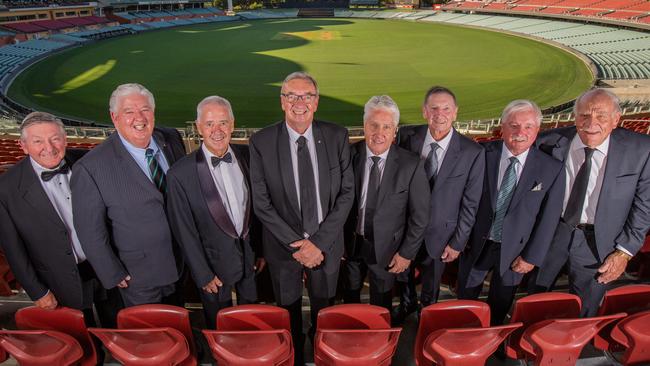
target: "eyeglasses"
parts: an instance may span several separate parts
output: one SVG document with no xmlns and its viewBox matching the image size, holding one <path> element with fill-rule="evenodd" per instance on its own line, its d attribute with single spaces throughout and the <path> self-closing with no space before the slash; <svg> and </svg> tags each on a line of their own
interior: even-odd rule
<svg viewBox="0 0 650 366">
<path fill-rule="evenodd" d="M 316 96 L 318 95 L 309 93 L 309 94 L 300 95 L 291 93 L 282 93 L 281 95 L 286 98 L 287 101 L 292 104 L 298 102 L 298 100 L 302 100 L 305 103 L 309 103 L 313 101 L 318 97 Z"/>
</svg>

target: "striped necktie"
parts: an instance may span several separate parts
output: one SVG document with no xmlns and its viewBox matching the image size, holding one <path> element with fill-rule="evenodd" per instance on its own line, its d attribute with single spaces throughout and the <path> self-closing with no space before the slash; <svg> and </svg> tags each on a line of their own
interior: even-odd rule
<svg viewBox="0 0 650 366">
<path fill-rule="evenodd" d="M 504 175 L 503 180 L 499 189 L 497 198 L 496 209 L 490 232 L 490 239 L 496 242 L 501 242 L 502 240 L 503 222 L 515 189 L 517 182 L 517 178 L 515 168 L 518 161 L 515 156 L 509 158 L 510 162 Z"/>
<path fill-rule="evenodd" d="M 162 168 L 155 157 L 153 149 L 148 148 L 145 152 L 145 155 L 149 169 L 151 178 L 154 184 L 159 191 L 165 196 L 166 190 L 166 177 L 164 172 Z"/>
</svg>

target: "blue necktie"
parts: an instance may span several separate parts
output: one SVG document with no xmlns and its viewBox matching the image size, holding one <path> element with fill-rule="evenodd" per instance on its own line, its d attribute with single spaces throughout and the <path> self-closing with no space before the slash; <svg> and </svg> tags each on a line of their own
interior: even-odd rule
<svg viewBox="0 0 650 366">
<path fill-rule="evenodd" d="M 149 148 L 145 150 L 145 155 L 147 162 L 151 175 L 152 180 L 158 190 L 165 196 L 166 190 L 166 177 L 164 172 L 162 168 L 155 157 L 153 150 Z"/>
<path fill-rule="evenodd" d="M 518 162 L 517 157 L 509 157 L 510 163 L 507 168 L 498 192 L 495 215 L 490 232 L 490 239 L 496 242 L 501 242 L 502 238 L 503 225 L 503 221 L 507 211 L 515 189 L 517 182 L 515 167 Z"/>
</svg>

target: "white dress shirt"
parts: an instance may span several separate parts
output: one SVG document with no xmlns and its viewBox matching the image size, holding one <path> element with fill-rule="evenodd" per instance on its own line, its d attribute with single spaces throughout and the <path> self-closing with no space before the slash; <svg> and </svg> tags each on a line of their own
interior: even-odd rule
<svg viewBox="0 0 650 366">
<path fill-rule="evenodd" d="M 41 179 L 41 172 L 48 171 L 55 169 L 47 169 L 43 167 L 30 157 L 30 161 L 32 166 L 35 171 L 40 183 L 58 215 L 61 219 L 71 239 L 71 248 L 77 264 L 87 260 L 81 246 L 76 232 L 73 225 L 73 217 L 71 201 L 71 193 L 69 181 L 72 174 L 70 169 L 67 174 L 57 174 L 50 180 L 46 182 Z M 60 166 L 64 165 L 62 161 Z"/>
<path fill-rule="evenodd" d="M 316 144 L 313 135 L 312 125 L 310 125 L 306 131 L 302 135 L 295 131 L 286 123 L 286 127 L 288 131 L 292 165 L 295 184 L 299 207 L 300 207 L 300 177 L 298 171 L 298 157 L 297 153 L 298 149 L 298 145 L 297 141 L 300 136 L 304 136 L 307 141 L 307 145 L 311 159 L 312 168 L 314 176 L 314 180 L 316 191 L 316 197 L 315 198 L 317 206 L 318 223 L 320 224 L 323 220 L 323 214 L 320 197 L 320 195 L 318 161 L 316 150 Z"/>
<path fill-rule="evenodd" d="M 231 153 L 232 163 L 221 162 L 218 166 L 212 167 L 211 158 L 215 155 L 210 152 L 203 143 L 201 148 L 209 165 L 213 180 L 228 214 L 240 237 L 243 231 L 244 219 L 248 202 L 248 189 L 244 181 L 244 176 L 238 163 L 235 155 L 229 145 L 227 152 Z"/>
<path fill-rule="evenodd" d="M 438 161 L 436 174 L 439 172 L 447 152 L 452 136 L 455 132 L 453 128 L 447 134 L 444 138 L 439 141 L 436 141 L 431 134 L 430 130 L 427 127 L 427 131 L 423 145 L 421 153 L 421 159 L 424 160 L 427 158 L 431 148 L 430 144 L 433 142 L 437 143 L 439 147 L 436 151 L 437 163 Z"/>
<path fill-rule="evenodd" d="M 518 164 L 515 165 L 516 180 L 517 184 L 519 180 L 527 159 L 527 156 L 530 150 L 528 149 L 522 153 L 516 156 L 510 152 L 505 143 L 503 143 L 503 147 L 500 159 L 497 185 L 497 189 L 500 189 L 502 181 L 504 177 L 506 170 L 510 163 L 509 158 L 514 156 L 517 158 Z"/>
<path fill-rule="evenodd" d="M 362 188 L 359 200 L 359 217 L 357 231 L 359 234 L 364 235 L 365 215 L 365 210 L 367 191 L 370 172 L 372 167 L 373 163 L 372 157 L 377 156 L 380 158 L 377 166 L 379 173 L 380 183 L 383 176 L 383 174 L 387 156 L 390 150 L 390 148 L 380 155 L 376 155 L 370 151 L 370 149 L 365 145 L 366 153 L 366 159 L 362 184 Z"/>
</svg>

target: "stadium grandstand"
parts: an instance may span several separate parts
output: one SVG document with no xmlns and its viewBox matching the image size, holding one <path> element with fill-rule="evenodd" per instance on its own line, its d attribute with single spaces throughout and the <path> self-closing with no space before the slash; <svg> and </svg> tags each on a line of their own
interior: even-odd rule
<svg viewBox="0 0 650 366">
<path fill-rule="evenodd" d="M 611 87 L 621 98 L 623 115 L 619 127 L 650 135 L 650 0 L 524 0 L 503 2 L 499 1 L 456 1 L 426 9 L 383 9 L 378 0 L 362 0 L 334 1 L 332 7 L 321 7 L 328 2 L 318 2 L 318 9 L 312 6 L 298 7 L 301 3 L 288 2 L 278 9 L 241 10 L 236 12 L 208 6 L 202 1 L 159 1 L 102 0 L 95 2 L 3 1 L 0 13 L 0 175 L 26 157 L 18 143 L 20 121 L 31 109 L 6 97 L 9 86 L 18 74 L 36 62 L 65 50 L 90 45 L 108 39 L 196 24 L 310 17 L 352 18 L 437 23 L 502 32 L 545 42 L 579 55 L 591 68 L 596 77 L 595 85 Z M 3 328 L 15 328 L 14 311 L 31 304 L 0 253 L 0 316 Z M 114 132 L 113 128 L 92 121 L 64 119 L 69 147 L 91 150 Z M 480 142 L 500 139 L 500 119 L 456 121 L 456 129 Z M 413 317 L 404 325 L 392 365 L 415 365 L 414 345 L 418 330 L 417 320 Z M 650 240 L 646 240 L 645 248 L 631 262 L 625 275 L 615 284 L 626 285 L 650 282 Z M 621 353 L 619 348 L 605 350 L 590 343 L 577 361 L 578 366 L 603 366 L 618 365 Z M 574 119 L 571 102 L 545 109 L 542 128 L 547 129 L 571 125 Z M 179 130 L 188 150 L 195 150 L 201 141 L 192 123 Z M 454 287 L 455 275 L 452 270 L 445 273 L 440 298 L 444 301 L 456 298 Z M 194 328 L 194 338 L 202 352 L 198 355 L 200 364 L 211 364 L 208 346 L 199 332 Z M 246 143 L 256 129 L 236 129 L 232 138 L 238 143 Z M 504 360 L 493 355 L 487 365 L 514 365 L 517 360 Z M 349 126 L 351 141 L 363 138 L 362 127 Z M 567 292 L 567 280 L 565 275 L 559 282 L 560 292 Z M 636 306 L 650 308 L 647 295 Z M 197 310 L 199 300 L 185 304 L 188 309 Z M 118 365 L 117 360 L 108 357 L 105 364 Z M 204 326 L 192 320 L 195 328 Z M 517 297 L 525 296 L 523 287 Z M 405 4 L 402 8 L 410 8 L 414 3 Z"/>
</svg>

